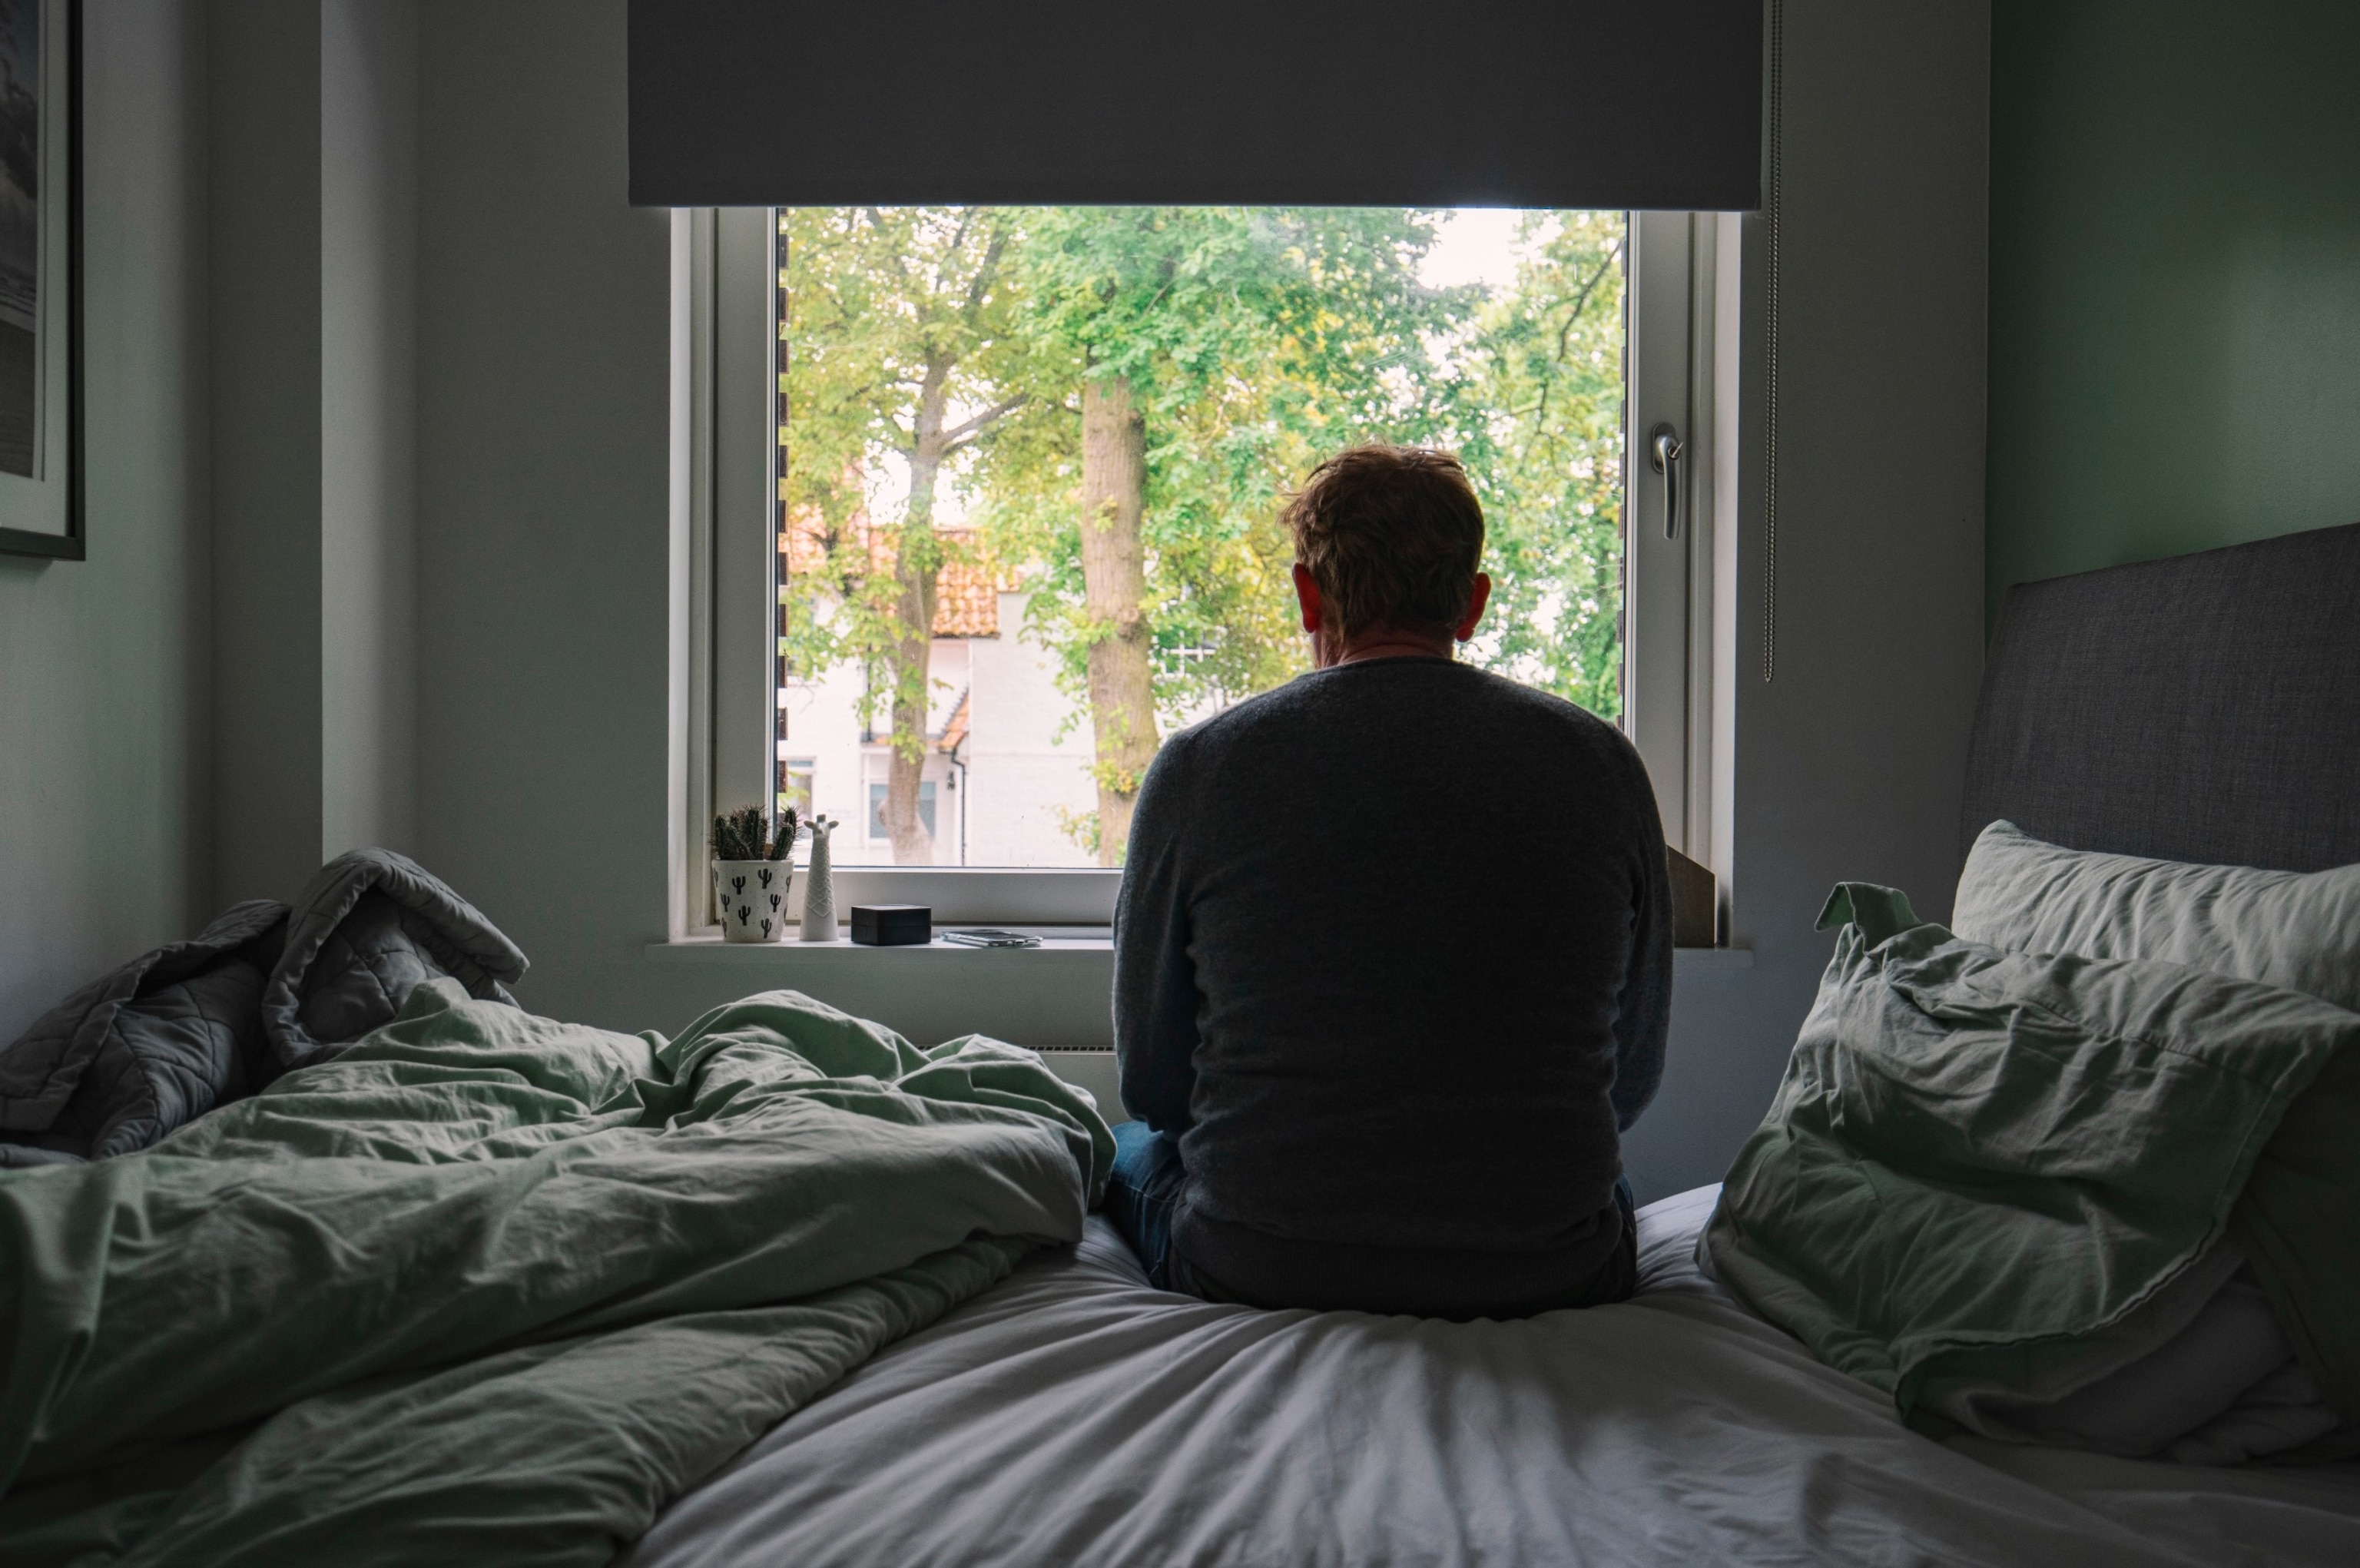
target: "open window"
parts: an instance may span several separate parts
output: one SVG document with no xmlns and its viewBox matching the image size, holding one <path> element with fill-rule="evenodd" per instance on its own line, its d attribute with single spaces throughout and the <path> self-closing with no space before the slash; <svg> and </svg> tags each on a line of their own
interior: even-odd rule
<svg viewBox="0 0 2360 1568">
<path fill-rule="evenodd" d="M 1466 657 L 1622 723 L 1647 761 L 1670 843 L 1712 863 L 1715 539 L 1717 214 L 1504 209 L 1013 208 L 942 207 L 732 210 L 697 216 L 711 328 L 711 801 L 821 811 L 846 824 L 834 857 L 858 898 L 931 904 L 948 917 L 1101 923 L 1110 905 L 1131 797 L 1163 736 L 1306 669 L 1276 515 L 1282 493 L 1326 453 L 1364 439 L 1443 444 L 1463 454 L 1485 502 L 1493 606 Z"/>
<path fill-rule="evenodd" d="M 1447 444 L 1464 455 L 1486 502 L 1494 606 L 1470 656 L 1622 723 L 1649 764 L 1669 841 L 1710 864 L 1725 864 L 1726 702 L 1719 699 L 1733 492 L 1734 224 L 1714 209 L 1751 207 L 1758 192 L 1759 14 L 1735 0 L 1685 0 L 1682 92 L 1657 93 L 1612 62 L 1652 47 L 1657 18 L 1471 2 L 1404 78 L 1399 27 L 1370 10 L 1303 3 L 1211 9 L 1182 29 L 1158 16 L 1043 11 L 1017 29 L 978 12 L 927 7 L 890 40 L 898 76 L 926 89 L 880 99 L 872 72 L 814 71 L 813 61 L 868 60 L 881 41 L 862 12 L 632 9 L 632 197 L 672 205 L 687 298 L 690 512 L 683 847 L 716 805 L 805 803 L 847 825 L 834 842 L 845 897 L 930 904 L 943 918 L 1096 924 L 1109 917 L 1131 798 L 1164 735 L 1305 668 L 1277 502 L 1319 457 L 1360 440 Z M 1382 81 L 1387 112 L 1357 113 Z"/>
</svg>

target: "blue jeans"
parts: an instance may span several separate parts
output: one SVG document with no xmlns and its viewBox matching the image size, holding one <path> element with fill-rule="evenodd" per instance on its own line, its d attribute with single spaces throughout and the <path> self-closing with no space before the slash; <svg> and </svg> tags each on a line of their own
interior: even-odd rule
<svg viewBox="0 0 2360 1568">
<path fill-rule="evenodd" d="M 1175 1139 L 1150 1129 L 1143 1122 L 1130 1121 L 1113 1126 L 1117 1150 L 1103 1203 L 1104 1212 L 1137 1254 L 1153 1288 L 1195 1295 L 1207 1295 L 1171 1247 L 1173 1212 L 1185 1178 Z M 1616 1181 L 1613 1200 L 1622 1212 L 1627 1234 L 1635 1232 L 1634 1194 L 1625 1176 Z"/>
<path fill-rule="evenodd" d="M 1131 1245 L 1144 1266 L 1150 1285 L 1160 1289 L 1186 1288 L 1173 1283 L 1171 1241 L 1173 1211 L 1185 1179 L 1175 1139 L 1151 1130 L 1145 1123 L 1133 1120 L 1113 1126 L 1117 1150 L 1103 1203 L 1104 1212 Z"/>
</svg>

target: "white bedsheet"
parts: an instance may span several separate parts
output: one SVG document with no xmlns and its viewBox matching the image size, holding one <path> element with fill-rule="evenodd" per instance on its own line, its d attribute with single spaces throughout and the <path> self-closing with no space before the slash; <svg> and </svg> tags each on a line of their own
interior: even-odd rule
<svg viewBox="0 0 2360 1568">
<path fill-rule="evenodd" d="M 1830 1369 L 1698 1274 L 1689 1253 L 1717 1190 L 1705 1188 L 1641 1212 L 1641 1296 L 1620 1306 L 1474 1324 L 1217 1306 L 1147 1288 L 1135 1258 L 1099 1218 L 1077 1249 L 1041 1256 L 932 1330 L 892 1347 L 667 1511 L 622 1563 L 635 1568 L 720 1564 L 1306 1565 L 1926 1563 L 2091 1568 L 2117 1563 L 2360 1563 L 2360 1467 L 2206 1469 L 1966 1441 L 1945 1446 L 1903 1429 L 1884 1396 Z"/>
</svg>

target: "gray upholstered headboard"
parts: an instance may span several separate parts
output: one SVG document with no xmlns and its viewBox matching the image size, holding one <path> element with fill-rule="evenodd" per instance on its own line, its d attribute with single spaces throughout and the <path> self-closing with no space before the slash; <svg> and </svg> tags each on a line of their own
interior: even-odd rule
<svg viewBox="0 0 2360 1568">
<path fill-rule="evenodd" d="M 1968 765 L 1962 828 L 1968 842 L 1992 819 L 2005 817 L 2038 837 L 2071 847 L 2185 861 L 2306 871 L 2360 861 L 2360 523 L 2011 587 L 1988 655 Z"/>
</svg>

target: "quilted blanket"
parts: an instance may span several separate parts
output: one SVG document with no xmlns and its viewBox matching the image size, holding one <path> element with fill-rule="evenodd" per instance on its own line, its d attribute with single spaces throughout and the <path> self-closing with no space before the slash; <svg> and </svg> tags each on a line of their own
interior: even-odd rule
<svg viewBox="0 0 2360 1568">
<path fill-rule="evenodd" d="M 0 1168 L 109 1157 L 148 1146 L 215 1106 L 237 1100 L 292 1067 L 325 1057 L 394 1017 L 412 990 L 429 978 L 453 977 L 475 998 L 510 1002 L 506 987 L 526 972 L 526 957 L 487 918 L 418 864 L 393 851 L 369 849 L 340 856 L 318 872 L 292 907 L 264 900 L 236 904 L 194 938 L 152 950 L 73 992 L 0 1053 Z"/>
</svg>

